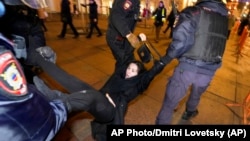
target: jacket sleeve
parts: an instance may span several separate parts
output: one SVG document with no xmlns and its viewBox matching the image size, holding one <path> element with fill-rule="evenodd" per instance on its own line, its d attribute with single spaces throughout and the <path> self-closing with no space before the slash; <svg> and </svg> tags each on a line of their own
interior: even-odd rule
<svg viewBox="0 0 250 141">
<path fill-rule="evenodd" d="M 141 93 L 146 90 L 151 82 L 155 77 L 157 75 L 164 69 L 165 65 L 166 64 L 161 63 L 163 62 L 157 61 L 155 63 L 154 61 L 154 66 L 149 70 L 147 72 L 143 73 L 138 86 L 138 92 Z"/>
<path fill-rule="evenodd" d="M 195 34 L 197 23 L 199 16 L 193 16 L 193 13 L 197 12 L 197 8 L 190 8 L 192 7 L 184 9 L 176 19 L 174 26 L 173 33 L 172 41 L 168 48 L 166 53 L 169 57 L 174 58 L 178 58 L 184 53 L 191 48 L 194 43 L 195 38 Z"/>
<path fill-rule="evenodd" d="M 133 0 L 115 0 L 113 5 L 111 13 L 109 19 L 111 21 L 109 21 L 124 38 L 127 34 L 128 34 L 132 32 L 133 29 L 130 29 L 132 28 L 128 26 L 132 24 L 127 22 L 127 21 L 131 21 L 131 19 L 134 19 L 135 21 L 135 16 L 136 12 L 135 10 L 139 8 L 139 3 L 135 3 L 135 1 Z"/>
</svg>

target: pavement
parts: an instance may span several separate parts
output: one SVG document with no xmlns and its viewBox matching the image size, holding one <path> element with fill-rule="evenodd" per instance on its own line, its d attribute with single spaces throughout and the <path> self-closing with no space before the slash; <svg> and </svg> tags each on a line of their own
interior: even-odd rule
<svg viewBox="0 0 250 141">
<path fill-rule="evenodd" d="M 247 98 L 250 88 L 250 60 L 250 39 L 247 38 L 241 49 L 239 45 L 240 38 L 233 30 L 227 42 L 222 67 L 218 69 L 210 85 L 201 98 L 198 109 L 200 113 L 189 121 L 185 121 L 181 120 L 181 116 L 185 108 L 186 97 L 182 100 L 173 116 L 172 124 L 213 125 L 236 125 L 249 124 L 249 119 L 247 113 L 250 103 Z M 86 36 L 88 29 L 86 16 L 82 15 L 73 17 L 74 23 L 80 33 L 80 37 L 74 40 L 72 32 L 69 27 L 65 39 L 58 39 L 57 36 L 61 31 L 62 25 L 57 15 L 50 15 L 45 24 L 49 30 L 45 32 L 47 45 L 52 47 L 57 54 L 57 63 L 61 68 L 97 89 L 101 88 L 113 72 L 115 61 L 107 44 L 105 38 L 105 34 L 107 26 L 107 15 L 100 15 L 99 26 L 103 32 L 103 36 L 97 38 L 98 32 L 94 31 L 91 39 L 87 39 Z M 162 103 L 165 92 L 166 85 L 173 72 L 174 69 L 178 62 L 176 59 L 169 63 L 160 74 L 156 76 L 146 91 L 129 104 L 128 111 L 125 118 L 125 124 L 131 124 L 135 125 L 154 124 Z M 66 124 L 53 140 L 57 141 L 95 141 L 91 136 L 90 122 L 93 118 L 90 114 L 84 112 L 71 114 Z M 169 37 L 169 31 L 165 34 L 161 33 L 159 43 L 154 42 L 154 30 L 152 21 L 148 20 L 144 20 L 138 23 L 135 31 L 136 35 L 142 32 L 146 34 L 148 39 L 163 56 L 166 49 L 171 41 Z M 45 72 L 40 75 L 54 89 L 65 91 L 63 87 L 49 77 Z M 152 62 L 145 64 L 148 67 L 152 67 Z M 190 94 L 187 91 L 187 96 Z"/>
</svg>

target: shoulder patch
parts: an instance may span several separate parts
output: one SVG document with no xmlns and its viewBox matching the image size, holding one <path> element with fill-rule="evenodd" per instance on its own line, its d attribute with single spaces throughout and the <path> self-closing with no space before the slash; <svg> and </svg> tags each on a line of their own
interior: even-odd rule
<svg viewBox="0 0 250 141">
<path fill-rule="evenodd" d="M 0 88 L 7 93 L 11 95 L 19 96 L 27 94 L 27 87 L 26 80 L 21 67 L 13 55 L 10 51 L 6 51 L 6 52 L 0 54 Z"/>
<path fill-rule="evenodd" d="M 132 2 L 129 0 L 125 0 L 124 4 L 123 5 L 123 9 L 126 10 L 130 9 L 131 5 L 132 7 Z"/>
</svg>

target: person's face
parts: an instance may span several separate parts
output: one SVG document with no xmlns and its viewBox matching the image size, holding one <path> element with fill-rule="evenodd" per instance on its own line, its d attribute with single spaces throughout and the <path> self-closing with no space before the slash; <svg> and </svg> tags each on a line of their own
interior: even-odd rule
<svg viewBox="0 0 250 141">
<path fill-rule="evenodd" d="M 126 72 L 125 79 L 133 77 L 138 75 L 138 67 L 135 63 L 131 63 L 131 65 L 130 63 L 126 70 Z"/>
<path fill-rule="evenodd" d="M 161 1 L 159 4 L 159 7 L 163 7 L 163 3 Z"/>
</svg>

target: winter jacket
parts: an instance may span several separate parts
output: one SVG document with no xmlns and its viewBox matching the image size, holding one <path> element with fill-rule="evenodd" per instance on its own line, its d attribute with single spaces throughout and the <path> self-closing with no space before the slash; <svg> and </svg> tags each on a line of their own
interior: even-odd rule
<svg viewBox="0 0 250 141">
<path fill-rule="evenodd" d="M 66 121 L 67 117 L 67 112 L 64 105 L 62 101 L 54 101 L 50 102 L 37 90 L 36 90 L 34 86 L 28 86 L 29 93 L 21 98 L 15 99 L 11 99 L 7 98 L 0 94 L 0 136 L 4 138 L 0 140 L 5 141 L 45 141 L 49 141 L 54 138 L 56 134 Z"/>
<path fill-rule="evenodd" d="M 131 78 L 125 79 L 125 73 L 127 66 L 125 66 L 114 73 L 105 85 L 100 91 L 104 94 L 108 93 L 114 102 L 117 106 L 116 110 L 117 108 L 118 113 L 115 117 L 115 124 L 124 124 L 124 118 L 127 107 L 127 105 L 131 100 L 135 99 L 138 95 L 143 93 L 148 87 L 149 85 L 156 75 L 160 73 L 163 69 L 165 65 L 162 65 L 161 62 L 156 62 L 153 67 L 149 70 L 137 76 Z"/>
<path fill-rule="evenodd" d="M 203 8 L 207 9 L 224 17 L 227 17 L 228 11 L 226 7 L 222 2 L 214 1 L 202 1 L 204 2 L 199 2 L 194 6 L 185 8 L 176 19 L 176 23 L 174 24 L 173 35 L 173 39 L 167 50 L 166 56 L 179 59 L 179 62 L 183 69 L 195 72 L 202 73 L 210 75 L 213 75 L 216 69 L 217 69 L 221 66 L 221 62 L 207 62 L 201 59 L 192 59 L 188 57 L 184 57 L 183 55 L 193 47 L 196 41 L 196 33 L 202 26 L 198 28 L 197 26 L 199 25 L 201 9 Z M 222 29 L 225 34 L 226 35 L 220 35 L 226 38 L 221 40 L 226 40 L 227 32 L 227 27 Z M 223 24 L 223 22 L 218 22 L 218 24 L 223 25 L 227 25 L 227 24 L 226 20 Z M 209 44 L 204 42 L 206 44 L 199 46 L 202 48 Z M 224 49 L 225 47 L 225 41 L 223 47 Z M 214 24 L 210 26 L 217 26 Z M 207 41 L 211 39 L 206 39 L 206 41 Z M 211 23 L 214 21 L 210 21 Z M 209 50 L 203 49 L 207 51 Z M 213 36 L 216 38 L 218 37 Z"/>
<path fill-rule="evenodd" d="M 141 0 L 115 0 L 112 7 L 110 16 L 109 17 L 109 21 L 107 35 L 108 36 L 115 39 L 117 36 L 124 37 L 124 38 L 131 32 L 133 32 L 136 25 L 138 18 L 139 20 L 140 1 Z"/>
</svg>

